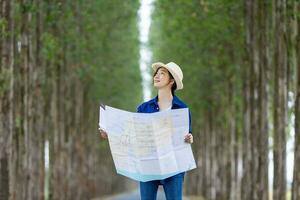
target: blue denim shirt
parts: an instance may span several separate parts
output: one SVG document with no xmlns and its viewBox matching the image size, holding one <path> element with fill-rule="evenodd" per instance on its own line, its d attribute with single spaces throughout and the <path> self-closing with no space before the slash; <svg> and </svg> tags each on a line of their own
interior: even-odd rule
<svg viewBox="0 0 300 200">
<path fill-rule="evenodd" d="M 158 96 L 156 96 L 156 97 L 150 100 L 139 105 L 137 109 L 137 112 L 142 113 L 151 113 L 158 112 L 159 110 L 158 100 Z M 181 100 L 176 96 L 174 94 L 172 102 L 172 106 L 171 109 L 188 108 L 188 106 Z M 192 133 L 191 117 L 191 113 L 189 110 L 189 133 Z"/>
</svg>

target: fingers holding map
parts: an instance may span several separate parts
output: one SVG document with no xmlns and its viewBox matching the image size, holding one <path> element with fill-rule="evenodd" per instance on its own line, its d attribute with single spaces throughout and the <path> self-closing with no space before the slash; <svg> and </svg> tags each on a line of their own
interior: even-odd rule
<svg viewBox="0 0 300 200">
<path fill-rule="evenodd" d="M 99 127 L 106 131 L 108 135 L 109 144 L 115 166 L 117 173 L 138 181 L 145 181 L 165 179 L 178 173 L 194 169 L 196 165 L 190 144 L 184 142 L 184 137 L 189 129 L 189 121 L 188 108 L 176 109 L 153 113 L 138 113 L 130 112 L 107 106 L 106 105 L 104 110 L 101 105 L 100 113 Z"/>
</svg>

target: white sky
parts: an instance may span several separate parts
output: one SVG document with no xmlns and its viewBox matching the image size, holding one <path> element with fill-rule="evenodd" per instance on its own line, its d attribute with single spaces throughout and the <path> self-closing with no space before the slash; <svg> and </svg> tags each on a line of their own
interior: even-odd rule
<svg viewBox="0 0 300 200">
<path fill-rule="evenodd" d="M 140 51 L 140 58 L 139 62 L 142 79 L 143 93 L 144 102 L 150 99 L 151 99 L 151 88 L 152 80 L 151 71 L 152 53 L 148 46 L 149 34 L 150 27 L 151 23 L 151 14 L 153 10 L 153 4 L 154 0 L 142 0 L 140 1 L 141 5 L 138 11 L 139 23 L 138 25 L 139 29 Z"/>
</svg>

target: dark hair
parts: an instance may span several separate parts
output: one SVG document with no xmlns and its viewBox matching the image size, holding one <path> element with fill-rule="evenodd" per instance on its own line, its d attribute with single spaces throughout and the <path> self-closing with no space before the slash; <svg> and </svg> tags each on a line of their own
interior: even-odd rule
<svg viewBox="0 0 300 200">
<path fill-rule="evenodd" d="M 176 88 L 177 90 L 177 85 L 175 81 L 175 80 L 170 72 L 168 73 L 170 74 L 172 79 L 174 79 L 174 83 L 171 88 L 172 95 L 174 96 L 175 92 Z"/>
<path fill-rule="evenodd" d="M 175 92 L 176 88 L 177 90 L 177 85 L 175 80 L 172 74 L 168 71 L 170 78 L 174 80 L 174 82 L 171 88 L 172 95 L 174 96 Z M 156 74 L 157 74 L 158 70 L 162 67 L 159 67 L 159 69 L 158 67 L 153 75 L 153 79 Z"/>
</svg>

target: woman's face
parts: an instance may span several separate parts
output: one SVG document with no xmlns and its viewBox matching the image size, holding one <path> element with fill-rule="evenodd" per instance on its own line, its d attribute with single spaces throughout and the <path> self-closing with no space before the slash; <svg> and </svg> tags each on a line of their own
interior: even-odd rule
<svg viewBox="0 0 300 200">
<path fill-rule="evenodd" d="M 160 67 L 157 71 L 153 78 L 154 87 L 158 89 L 165 87 L 169 87 L 171 90 L 172 85 L 174 82 L 173 78 L 172 80 L 167 69 L 163 67 Z"/>
</svg>

